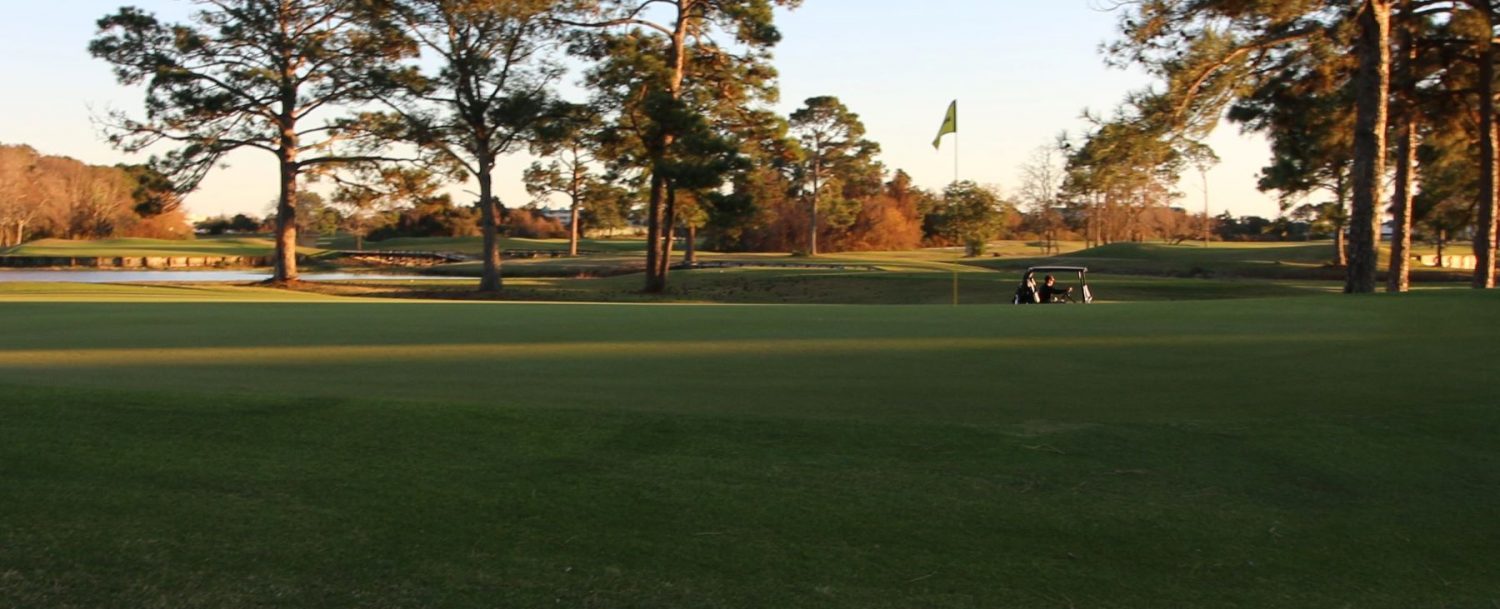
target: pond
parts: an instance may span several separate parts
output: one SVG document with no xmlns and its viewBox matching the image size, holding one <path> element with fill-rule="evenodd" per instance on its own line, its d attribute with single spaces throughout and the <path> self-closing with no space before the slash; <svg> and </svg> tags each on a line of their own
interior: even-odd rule
<svg viewBox="0 0 1500 609">
<path fill-rule="evenodd" d="M 121 283 L 159 282 L 228 283 L 242 283 L 266 280 L 271 276 L 269 272 L 255 271 L 221 271 L 123 270 L 117 271 L 95 270 L 8 270 L 0 269 L 0 283 L 9 282 Z M 301 274 L 300 279 L 307 281 L 347 281 L 352 280 L 375 281 L 407 281 L 431 279 L 425 276 L 406 274 L 379 274 L 327 272 Z"/>
</svg>

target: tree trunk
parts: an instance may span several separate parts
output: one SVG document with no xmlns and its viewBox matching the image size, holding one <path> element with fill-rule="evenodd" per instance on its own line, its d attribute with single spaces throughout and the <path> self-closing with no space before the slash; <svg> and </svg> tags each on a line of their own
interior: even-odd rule
<svg viewBox="0 0 1500 609">
<path fill-rule="evenodd" d="M 1099 194 L 1095 192 L 1093 199 L 1086 228 L 1089 242 L 1088 247 L 1092 248 L 1100 245 L 1100 211 L 1101 207 Z"/>
<path fill-rule="evenodd" d="M 686 229 L 686 240 L 684 246 L 684 262 L 688 265 L 692 265 L 696 263 L 696 226 L 688 226 Z"/>
<path fill-rule="evenodd" d="M 481 223 L 483 239 L 483 250 L 482 254 L 483 268 L 478 291 L 488 293 L 497 293 L 502 289 L 501 258 L 498 229 L 500 221 L 497 204 L 493 195 L 492 162 L 481 162 L 481 172 L 477 177 L 480 187 L 480 199 Z"/>
<path fill-rule="evenodd" d="M 569 256 L 574 257 L 578 256 L 579 247 L 580 231 L 579 219 L 580 217 L 580 207 L 577 196 L 574 196 L 570 211 L 569 244 Z"/>
<path fill-rule="evenodd" d="M 648 239 L 647 268 L 644 291 L 648 293 L 660 293 L 665 290 L 669 268 L 670 248 L 673 227 L 670 223 L 662 224 L 670 218 L 672 211 L 665 195 L 666 184 L 657 167 L 653 166 L 651 192 L 648 208 Z M 685 47 L 690 27 L 690 16 L 679 4 L 668 54 L 668 61 L 672 71 L 666 84 L 668 93 L 674 102 L 680 100 L 685 76 L 687 55 Z M 657 161 L 665 157 L 676 140 L 676 134 L 670 131 L 664 131 L 658 137 L 658 149 L 652 154 Z"/>
<path fill-rule="evenodd" d="M 1342 268 L 1347 268 L 1348 263 L 1347 252 L 1347 244 L 1345 236 L 1345 230 L 1343 226 L 1340 226 L 1335 229 L 1334 247 L 1336 251 L 1336 261 L 1338 266 Z"/>
<path fill-rule="evenodd" d="M 646 273 L 645 293 L 662 293 L 665 289 L 665 278 L 658 273 L 659 261 L 663 257 L 662 238 L 662 217 L 665 205 L 665 197 L 664 178 L 658 173 L 653 171 L 647 214 L 648 222 Z"/>
<path fill-rule="evenodd" d="M 1402 120 L 1395 136 L 1399 139 L 1397 146 L 1398 166 L 1396 172 L 1392 204 L 1393 220 L 1393 231 L 1387 282 L 1387 291 L 1400 293 L 1410 290 L 1411 256 L 1411 205 L 1413 176 L 1415 164 L 1416 138 L 1411 119 Z"/>
<path fill-rule="evenodd" d="M 1369 293 L 1375 291 L 1378 265 L 1376 245 L 1380 222 L 1377 207 L 1382 198 L 1381 194 L 1386 152 L 1385 139 L 1390 72 L 1389 21 L 1391 9 L 1390 0 L 1366 0 L 1359 13 L 1358 70 L 1356 77 L 1356 121 L 1354 137 L 1353 177 L 1353 207 L 1351 218 L 1349 263 L 1344 291 L 1348 293 Z"/>
<path fill-rule="evenodd" d="M 1446 230 L 1439 229 L 1438 232 L 1436 246 L 1436 267 L 1443 268 L 1445 264 L 1443 259 L 1444 255 L 1444 251 L 1447 239 Z"/>
<path fill-rule="evenodd" d="M 581 188 L 583 166 L 579 158 L 579 152 L 575 144 L 572 153 L 571 171 L 572 175 L 569 193 L 570 200 L 569 257 L 577 257 L 581 232 L 579 221 L 582 196 Z"/>
<path fill-rule="evenodd" d="M 1400 55 L 1396 78 L 1399 89 L 1394 106 L 1396 125 L 1395 129 L 1397 164 L 1391 208 L 1393 215 L 1393 231 L 1387 281 L 1388 292 L 1403 293 L 1410 290 L 1411 208 L 1413 174 L 1416 160 L 1415 67 L 1417 56 L 1414 30 L 1417 17 L 1412 14 L 1412 0 L 1401 0 Z"/>
<path fill-rule="evenodd" d="M 297 281 L 298 275 L 296 254 L 297 246 L 297 230 L 296 207 L 298 169 L 295 160 L 295 149 L 283 150 L 280 166 L 280 191 L 277 205 L 274 268 L 270 284 L 282 285 Z"/>
<path fill-rule="evenodd" d="M 1097 193 L 1090 196 L 1090 201 L 1085 207 L 1085 225 L 1084 229 L 1085 235 L 1085 244 L 1086 248 L 1091 248 L 1095 245 L 1094 240 L 1094 235 L 1097 213 L 1096 209 L 1097 205 Z"/>
<path fill-rule="evenodd" d="M 1478 81 L 1480 121 L 1480 172 L 1477 223 L 1473 245 L 1476 261 L 1472 284 L 1474 288 L 1486 289 L 1495 287 L 1495 246 L 1497 193 L 1496 124 L 1493 83 L 1495 76 L 1494 70 L 1493 41 L 1491 36 L 1481 36 L 1477 46 L 1479 61 Z M 1491 20 L 1492 2 L 1485 0 L 1473 3 L 1490 31 L 1493 26 Z"/>
<path fill-rule="evenodd" d="M 815 137 L 813 176 L 813 194 L 810 207 L 809 248 L 807 252 L 809 256 L 816 256 L 818 252 L 817 245 L 818 221 L 818 207 L 820 195 L 820 187 L 821 155 L 820 144 Z"/>
<path fill-rule="evenodd" d="M 1209 190 L 1209 184 L 1207 180 L 1206 168 L 1200 166 L 1199 171 L 1203 187 L 1204 205 L 1202 231 L 1203 247 L 1209 247 L 1210 238 L 1209 223 L 1209 211 L 1210 207 Z"/>
<path fill-rule="evenodd" d="M 1335 178 L 1335 202 L 1340 215 L 1334 219 L 1335 225 L 1335 259 L 1339 268 L 1347 268 L 1348 262 L 1348 245 L 1346 239 L 1346 231 L 1348 227 L 1348 219 L 1347 215 L 1349 210 L 1347 198 L 1348 189 L 1346 176 L 1344 171 L 1339 171 Z"/>
<path fill-rule="evenodd" d="M 297 182 L 301 167 L 298 163 L 300 141 L 297 126 L 296 108 L 299 100 L 290 58 L 283 56 L 281 66 L 280 113 L 277 118 L 277 125 L 280 130 L 277 152 L 279 162 L 280 184 L 277 211 L 274 268 L 270 284 L 284 285 L 298 280 L 296 251 L 297 229 L 296 212 Z"/>
<path fill-rule="evenodd" d="M 662 256 L 659 260 L 661 281 L 663 289 L 665 289 L 667 276 L 671 265 L 671 259 L 675 244 L 676 226 L 675 220 L 676 202 L 676 189 L 669 185 L 666 190 L 666 196 L 665 215 L 663 221 L 665 239 L 664 239 Z"/>
</svg>

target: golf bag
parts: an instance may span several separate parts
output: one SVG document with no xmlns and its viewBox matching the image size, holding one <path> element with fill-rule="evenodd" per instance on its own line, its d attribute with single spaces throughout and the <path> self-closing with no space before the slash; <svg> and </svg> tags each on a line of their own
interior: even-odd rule
<svg viewBox="0 0 1500 609">
<path fill-rule="evenodd" d="M 1034 281 L 1029 279 L 1019 287 L 1013 297 L 1013 304 L 1036 304 L 1040 303 L 1039 295 L 1037 292 Z"/>
</svg>

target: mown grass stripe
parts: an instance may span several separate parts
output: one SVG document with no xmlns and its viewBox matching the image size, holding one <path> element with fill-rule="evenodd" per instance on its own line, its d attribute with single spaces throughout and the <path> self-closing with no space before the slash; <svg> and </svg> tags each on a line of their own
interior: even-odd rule
<svg viewBox="0 0 1500 609">
<path fill-rule="evenodd" d="M 834 355 L 867 351 L 918 352 L 1104 348 L 1259 345 L 1313 341 L 1323 344 L 1383 341 L 1388 337 L 1345 334 L 1299 335 L 1222 335 L 1049 337 L 802 339 L 772 339 L 720 341 L 627 341 L 461 344 L 307 345 L 291 346 L 0 350 L 0 366 L 53 368 L 70 366 L 153 365 L 208 366 L 231 364 L 307 364 L 331 361 L 348 362 L 401 360 L 464 360 L 474 358 L 505 359 L 562 359 L 576 357 L 665 357 L 769 354 L 803 354 Z"/>
</svg>

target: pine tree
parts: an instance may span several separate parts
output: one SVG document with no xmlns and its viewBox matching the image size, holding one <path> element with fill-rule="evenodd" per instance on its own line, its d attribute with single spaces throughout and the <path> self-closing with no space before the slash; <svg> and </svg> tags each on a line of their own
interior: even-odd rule
<svg viewBox="0 0 1500 609">
<path fill-rule="evenodd" d="M 125 85 L 145 85 L 145 118 L 116 113 L 109 128 L 110 141 L 123 149 L 140 152 L 162 142 L 179 146 L 154 163 L 185 189 L 191 189 L 231 151 L 252 148 L 273 154 L 278 161 L 279 187 L 277 202 L 275 268 L 272 283 L 283 284 L 297 280 L 295 204 L 303 174 L 328 171 L 337 166 L 383 160 L 355 145 L 359 124 L 346 114 L 346 105 L 365 99 L 364 81 L 353 74 L 394 60 L 407 51 L 399 41 L 363 26 L 358 19 L 360 0 L 208 0 L 188 23 L 168 24 L 139 9 L 127 7 L 98 21 L 99 31 L 88 50 L 113 65 L 116 78 Z"/>
</svg>

